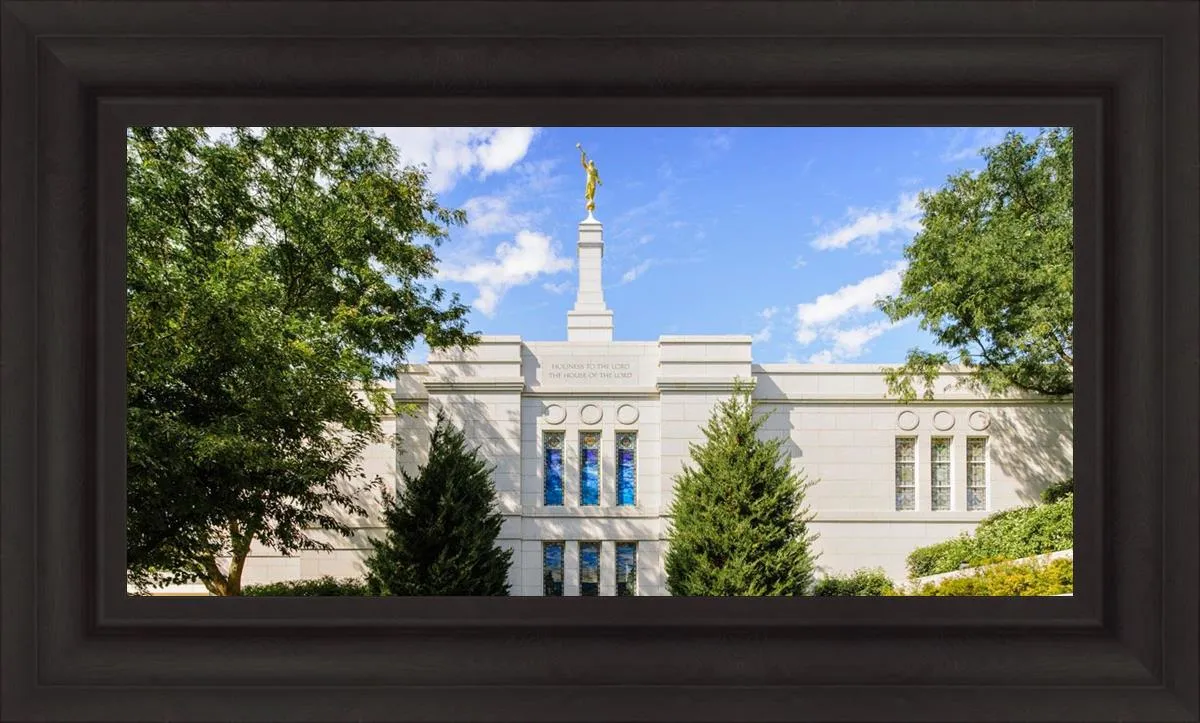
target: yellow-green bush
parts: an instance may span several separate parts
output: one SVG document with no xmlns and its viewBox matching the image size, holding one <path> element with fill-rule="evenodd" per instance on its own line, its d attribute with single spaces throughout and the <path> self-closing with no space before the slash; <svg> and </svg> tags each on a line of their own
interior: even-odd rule
<svg viewBox="0 0 1200 723">
<path fill-rule="evenodd" d="M 859 569 L 848 575 L 832 575 L 824 578 L 817 582 L 812 593 L 813 596 L 887 596 L 893 591 L 894 585 L 881 568 Z"/>
<path fill-rule="evenodd" d="M 936 583 L 926 583 L 910 594 L 920 596 L 1040 596 L 1065 594 L 1073 591 L 1073 560 L 1060 558 L 1046 563 L 1035 561 L 1020 563 L 1007 562 L 980 569 L 973 574 L 949 578 Z"/>
<path fill-rule="evenodd" d="M 913 550 L 907 558 L 908 571 L 912 578 L 953 571 L 965 566 L 974 567 L 996 559 L 1012 560 L 1071 548 L 1073 544 L 1073 493 L 1059 490 L 1062 494 L 1050 503 L 1001 511 L 990 515 L 979 523 L 973 535 L 962 536 Z"/>
</svg>

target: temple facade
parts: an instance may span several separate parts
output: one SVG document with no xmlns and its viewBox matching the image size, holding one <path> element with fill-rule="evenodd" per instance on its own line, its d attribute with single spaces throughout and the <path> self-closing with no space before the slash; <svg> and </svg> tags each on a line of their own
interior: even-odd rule
<svg viewBox="0 0 1200 723">
<path fill-rule="evenodd" d="M 1035 502 L 1044 486 L 1072 475 L 1071 402 L 1028 396 L 988 398 L 954 386 L 960 375 L 950 370 L 937 382 L 935 400 L 902 404 L 888 396 L 881 365 L 755 364 L 750 336 L 664 336 L 652 341 L 613 341 L 613 313 L 605 305 L 602 282 L 603 226 L 590 215 L 578 228 L 578 298 L 567 316 L 565 341 L 528 341 L 516 336 L 488 336 L 467 353 L 431 355 L 426 364 L 408 367 L 394 382 L 395 399 L 416 412 L 384 420 L 387 441 L 367 450 L 365 472 L 395 485 L 403 468 L 413 472 L 423 462 L 436 409 L 445 409 L 495 467 L 494 480 L 505 522 L 499 543 L 514 551 L 510 579 L 512 595 L 667 595 L 664 563 L 674 482 L 716 403 L 731 392 L 737 380 L 749 382 L 767 420 L 762 433 L 782 437 L 786 454 L 811 482 L 806 501 L 815 515 L 817 567 L 828 574 L 879 566 L 895 579 L 905 578 L 905 558 L 914 548 L 954 537 L 995 511 Z M 284 557 L 257 548 L 248 562 L 243 584 L 308 578 L 362 576 L 370 537 L 384 534 L 374 497 L 370 515 L 358 521 L 352 538 L 317 531 L 335 550 Z"/>
</svg>

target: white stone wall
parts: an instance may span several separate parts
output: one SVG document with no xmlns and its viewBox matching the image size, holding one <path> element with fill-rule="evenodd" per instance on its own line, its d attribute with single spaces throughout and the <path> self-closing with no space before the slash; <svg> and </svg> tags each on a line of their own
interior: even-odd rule
<svg viewBox="0 0 1200 723">
<path fill-rule="evenodd" d="M 398 468 L 413 472 L 425 459 L 429 431 L 437 409 L 445 409 L 496 467 L 495 482 L 505 522 L 499 543 L 515 552 L 510 579 L 514 596 L 542 594 L 542 542 L 565 542 L 564 594 L 579 594 L 578 542 L 601 541 L 601 592 L 614 592 L 614 542 L 638 541 L 638 594 L 667 594 L 663 560 L 674 481 L 716 404 L 730 393 L 736 379 L 751 382 L 762 412 L 768 415 L 762 434 L 783 437 L 785 451 L 813 483 L 807 501 L 816 516 L 818 564 L 825 572 L 847 572 L 864 567 L 881 567 L 896 580 L 905 577 L 905 559 L 910 550 L 964 533 L 992 511 L 1034 502 L 1045 485 L 1071 475 L 1071 406 L 1023 397 L 992 401 L 953 385 L 962 378 L 951 374 L 938 381 L 935 400 L 902 405 L 888 398 L 881 367 L 870 365 L 753 365 L 749 338 L 744 336 L 668 337 L 655 342 L 521 342 L 518 337 L 489 337 L 466 354 L 432 355 L 427 365 L 413 367 L 396 381 L 396 397 L 414 413 L 387 420 L 385 431 L 396 440 L 373 446 L 363 458 L 366 471 L 396 483 Z M 360 576 L 370 534 L 382 534 L 375 509 L 348 540 L 317 532 L 339 548 L 333 553 L 307 552 L 289 559 L 258 549 L 247 570 L 246 583 L 335 575 Z M 895 437 L 908 435 L 917 439 L 917 510 L 895 511 Z M 601 434 L 601 505 L 579 506 L 579 435 L 585 430 Z M 543 506 L 542 436 L 548 430 L 564 432 L 564 506 Z M 932 437 L 949 437 L 952 445 L 952 510 L 931 511 L 929 450 Z M 988 510 L 966 510 L 966 440 L 972 436 L 988 439 Z M 617 432 L 637 432 L 637 505 L 616 506 L 615 441 Z"/>
</svg>

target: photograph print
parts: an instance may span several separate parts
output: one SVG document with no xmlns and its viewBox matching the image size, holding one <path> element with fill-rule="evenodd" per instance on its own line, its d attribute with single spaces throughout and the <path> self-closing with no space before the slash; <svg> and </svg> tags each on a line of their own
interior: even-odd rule
<svg viewBox="0 0 1200 723">
<path fill-rule="evenodd" d="M 1072 129 L 1061 127 L 609 127 L 135 127 L 127 130 L 127 590 L 138 596 L 1046 596 L 1073 592 L 1073 318 Z"/>
</svg>

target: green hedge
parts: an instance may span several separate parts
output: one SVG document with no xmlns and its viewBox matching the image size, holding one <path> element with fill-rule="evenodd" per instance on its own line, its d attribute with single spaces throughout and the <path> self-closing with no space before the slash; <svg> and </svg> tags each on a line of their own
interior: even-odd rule
<svg viewBox="0 0 1200 723">
<path fill-rule="evenodd" d="M 973 574 L 946 579 L 936 583 L 928 583 L 909 594 L 917 596 L 1039 596 L 1064 594 L 1073 592 L 1073 562 L 1068 559 L 1058 559 L 1045 563 L 1035 562 L 1015 563 L 1003 563 L 983 569 Z"/>
<path fill-rule="evenodd" d="M 270 597 L 274 596 L 291 597 L 330 596 L 371 596 L 364 581 L 353 579 L 338 580 L 328 575 L 319 579 L 278 582 L 260 585 L 253 585 L 243 588 L 242 596 Z"/>
<path fill-rule="evenodd" d="M 1067 491 L 1051 503 L 1002 511 L 989 516 L 979 523 L 973 535 L 964 535 L 936 544 L 915 549 L 907 558 L 908 572 L 913 578 L 946 572 L 1000 560 L 1011 560 L 1071 548 L 1073 544 L 1073 493 Z"/>
<path fill-rule="evenodd" d="M 1042 502 L 1047 504 L 1055 502 L 1067 496 L 1073 494 L 1073 477 L 1068 479 L 1055 483 L 1046 488 L 1041 494 L 1041 498 Z"/>
<path fill-rule="evenodd" d="M 826 577 L 816 583 L 812 596 L 886 596 L 894 591 L 894 585 L 881 568 L 861 569 L 847 575 L 834 575 Z"/>
</svg>

